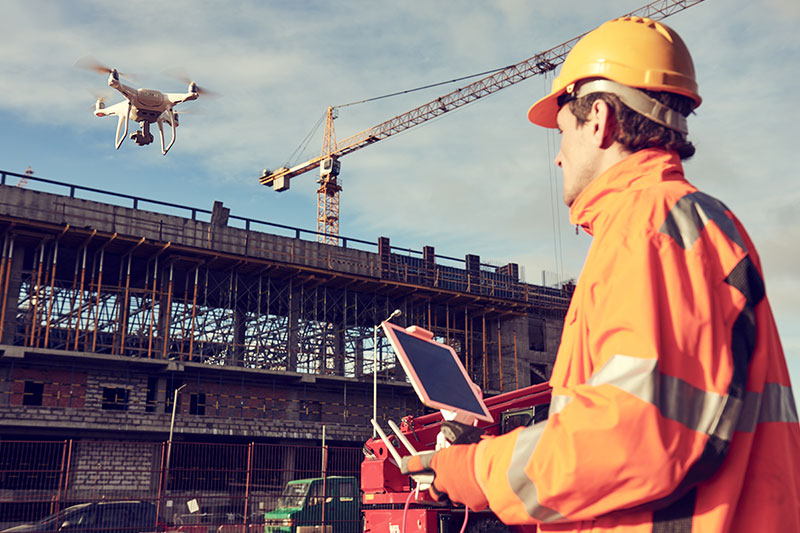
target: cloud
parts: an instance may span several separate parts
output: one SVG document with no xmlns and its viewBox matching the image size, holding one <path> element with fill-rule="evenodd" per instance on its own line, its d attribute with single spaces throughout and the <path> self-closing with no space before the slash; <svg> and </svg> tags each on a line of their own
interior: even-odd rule
<svg viewBox="0 0 800 533">
<path fill-rule="evenodd" d="M 512 0 L 496 3 L 436 2 L 237 2 L 235 10 L 227 3 L 200 1 L 113 3 L 102 0 L 56 3 L 39 0 L 4 1 L 0 48 L 0 112 L 14 132 L 36 132 L 8 139 L 3 148 L 7 164 L 57 169 L 58 176 L 125 192 L 204 206 L 220 198 L 239 215 L 314 228 L 316 173 L 296 177 L 289 192 L 276 194 L 256 183 L 261 169 L 284 165 L 328 107 L 413 88 L 519 62 L 643 4 L 639 1 L 580 2 L 567 11 L 562 4 Z M 525 121 L 526 107 L 548 91 L 551 80 L 539 76 L 348 156 L 342 160 L 341 232 L 369 240 L 385 234 L 397 245 L 419 249 L 426 244 L 447 255 L 461 257 L 470 252 L 497 263 L 516 262 L 524 266 L 531 281 L 539 280 L 541 270 L 559 271 L 565 278 L 579 274 L 590 239 L 574 233 L 560 198 L 560 172 L 552 166 L 555 139 Z M 799 277 L 796 273 L 798 232 L 795 153 L 800 45 L 795 33 L 800 10 L 795 0 L 735 1 L 726 3 L 704 2 L 668 19 L 692 50 L 705 102 L 690 120 L 691 135 L 699 152 L 686 166 L 689 179 L 730 206 L 746 226 L 761 253 L 770 297 L 788 347 L 800 347 L 800 334 L 794 332 Z M 183 91 L 185 86 L 161 73 L 178 65 L 222 97 L 187 103 L 184 109 L 201 108 L 204 114 L 183 116 L 176 145 L 165 159 L 155 147 L 136 147 L 128 140 L 117 153 L 111 147 L 116 120 L 93 118 L 91 89 L 107 89 L 105 77 L 72 67 L 86 53 L 141 78 L 138 84 L 166 91 Z M 455 89 L 466 82 L 341 109 L 334 128 L 339 140 L 391 118 Z M 295 163 L 319 154 L 323 132 L 317 130 Z"/>
</svg>

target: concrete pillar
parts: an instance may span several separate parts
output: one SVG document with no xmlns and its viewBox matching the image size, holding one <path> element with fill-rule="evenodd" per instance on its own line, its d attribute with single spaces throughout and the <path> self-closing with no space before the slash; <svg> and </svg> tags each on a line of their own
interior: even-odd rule
<svg viewBox="0 0 800 533">
<path fill-rule="evenodd" d="M 155 413 L 161 413 L 166 412 L 167 382 L 168 378 L 164 377 L 160 377 L 157 382 L 156 393 L 156 397 Z"/>
<path fill-rule="evenodd" d="M 327 367 L 327 346 L 328 330 L 329 324 L 325 322 L 318 323 L 319 325 L 319 342 L 317 354 L 317 360 L 315 370 L 316 373 L 322 375 L 326 374 L 329 370 Z"/>
<path fill-rule="evenodd" d="M 334 333 L 334 360 L 335 362 L 334 373 L 339 376 L 344 376 L 345 372 L 345 365 L 344 365 L 346 353 L 345 338 L 345 326 L 343 321 L 339 321 L 335 324 Z"/>
<path fill-rule="evenodd" d="M 425 266 L 425 278 L 423 283 L 430 286 L 434 286 L 436 279 L 435 275 L 436 269 L 435 254 L 434 247 L 430 246 L 423 246 L 423 259 Z"/>
<path fill-rule="evenodd" d="M 381 267 L 381 278 L 387 278 L 390 276 L 391 252 L 390 239 L 387 237 L 379 237 L 378 242 L 378 247 L 379 259 Z"/>
<path fill-rule="evenodd" d="M 355 345 L 355 360 L 354 377 L 362 377 L 364 370 L 364 354 L 363 339 L 359 339 Z"/>
<path fill-rule="evenodd" d="M 480 256 L 469 254 L 465 256 L 467 280 L 467 292 L 474 293 L 480 293 Z"/>
<path fill-rule="evenodd" d="M 226 226 L 229 217 L 230 209 L 223 206 L 223 202 L 219 201 L 215 201 L 213 205 L 212 211 L 211 222 L 212 226 L 218 227 L 222 227 Z"/>
<path fill-rule="evenodd" d="M 497 269 L 498 274 L 504 275 L 509 277 L 511 281 L 515 282 L 519 282 L 519 268 L 518 264 L 514 263 L 509 263 Z"/>
<path fill-rule="evenodd" d="M 233 340 L 234 346 L 234 365 L 242 366 L 245 353 L 246 331 L 246 314 L 237 304 L 234 311 L 234 323 L 233 332 L 234 336 Z"/>
</svg>

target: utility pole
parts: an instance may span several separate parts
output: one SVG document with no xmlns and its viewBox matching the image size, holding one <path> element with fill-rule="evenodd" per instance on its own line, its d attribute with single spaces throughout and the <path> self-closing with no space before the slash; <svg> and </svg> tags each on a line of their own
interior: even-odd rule
<svg viewBox="0 0 800 533">
<path fill-rule="evenodd" d="M 164 488 L 166 492 L 167 487 L 167 483 L 170 466 L 171 451 L 173 438 L 174 425 L 175 421 L 177 400 L 179 391 L 184 388 L 186 384 L 181 385 L 181 386 L 174 390 L 172 410 L 169 437 L 167 448 L 166 465 L 165 486 Z"/>
</svg>

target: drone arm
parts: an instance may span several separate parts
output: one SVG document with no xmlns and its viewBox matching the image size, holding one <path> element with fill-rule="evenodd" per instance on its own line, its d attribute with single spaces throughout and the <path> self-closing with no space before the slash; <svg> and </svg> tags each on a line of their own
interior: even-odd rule
<svg viewBox="0 0 800 533">
<path fill-rule="evenodd" d="M 116 132 L 115 145 L 116 149 L 119 149 L 122 143 L 125 139 L 127 135 L 128 131 L 128 123 L 130 119 L 131 105 L 129 101 L 128 103 L 126 113 L 119 115 L 118 124 Z M 125 126 L 123 135 L 120 138 L 120 132 L 122 127 L 124 121 Z"/>
<path fill-rule="evenodd" d="M 99 117 L 110 116 L 120 116 L 125 114 L 125 110 L 129 107 L 129 101 L 123 101 L 108 107 L 99 107 L 99 104 L 96 104 L 95 109 L 95 115 Z"/>
<path fill-rule="evenodd" d="M 196 100 L 200 94 L 196 92 L 188 92 L 186 93 L 165 93 L 165 96 L 167 99 L 173 106 L 182 103 L 189 101 Z"/>
<path fill-rule="evenodd" d="M 176 118 L 174 112 L 172 108 L 168 108 L 166 111 L 168 118 L 168 122 L 170 123 L 172 130 L 172 138 L 168 146 L 167 145 L 165 149 L 164 141 L 164 137 L 163 126 L 164 120 L 160 116 L 157 122 L 160 134 L 162 153 L 165 156 L 174 143 L 176 138 Z"/>
<path fill-rule="evenodd" d="M 122 94 L 128 99 L 135 98 L 137 93 L 136 89 L 125 84 L 119 81 L 119 79 L 110 76 L 108 81 L 108 85 L 112 88 L 118 91 Z"/>
</svg>

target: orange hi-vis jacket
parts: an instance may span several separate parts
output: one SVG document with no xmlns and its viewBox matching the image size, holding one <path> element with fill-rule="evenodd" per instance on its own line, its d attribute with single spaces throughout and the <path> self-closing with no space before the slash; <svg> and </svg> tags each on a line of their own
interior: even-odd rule
<svg viewBox="0 0 800 533">
<path fill-rule="evenodd" d="M 539 523 L 541 531 L 688 532 L 800 532 L 800 426 L 782 349 L 764 287 L 759 259 L 741 224 L 723 204 L 687 183 L 677 153 L 649 148 L 632 154 L 592 181 L 570 207 L 571 219 L 594 237 L 569 309 L 551 381 L 553 396 L 548 420 L 476 444 L 474 475 L 495 514 L 507 524 Z"/>
</svg>

